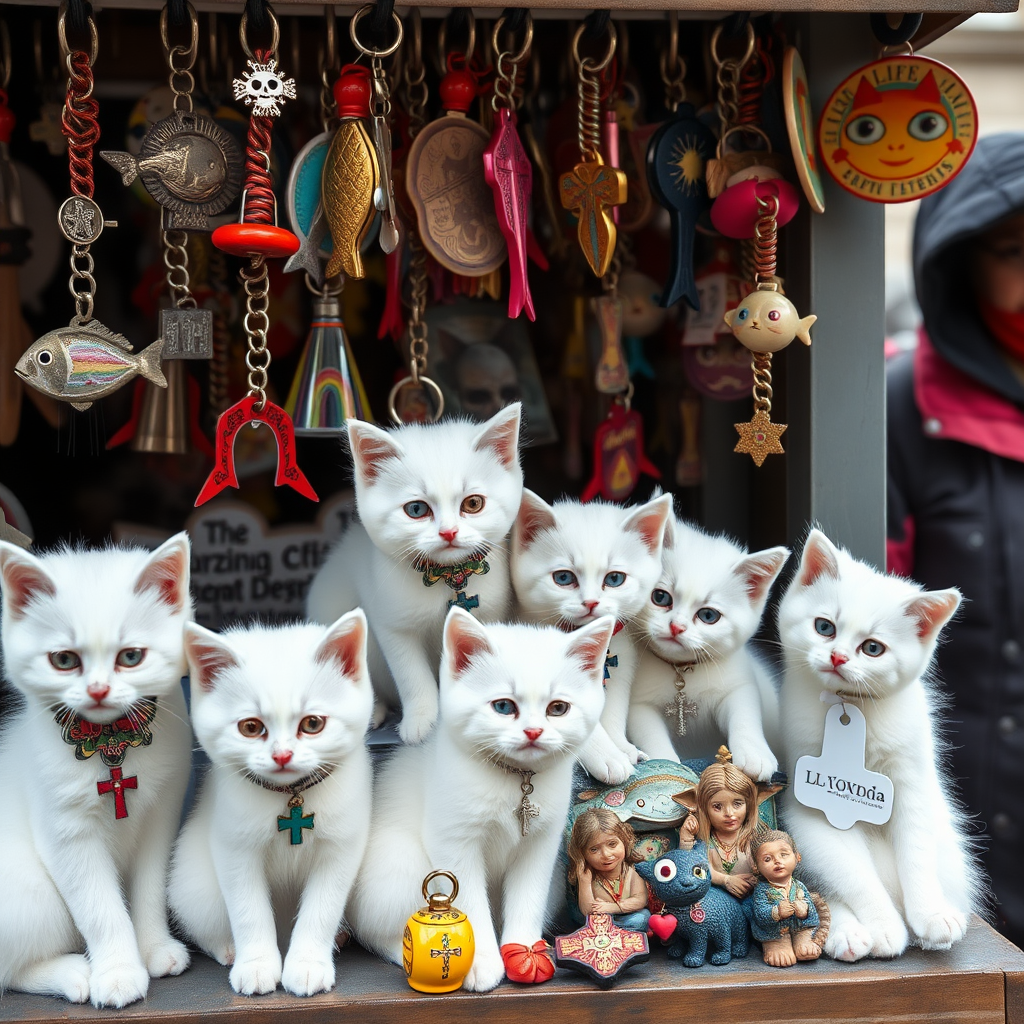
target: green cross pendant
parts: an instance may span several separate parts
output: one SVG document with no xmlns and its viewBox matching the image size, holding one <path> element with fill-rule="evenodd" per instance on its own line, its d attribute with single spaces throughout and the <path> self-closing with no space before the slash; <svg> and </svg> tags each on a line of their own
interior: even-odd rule
<svg viewBox="0 0 1024 1024">
<path fill-rule="evenodd" d="M 288 815 L 278 817 L 278 832 L 290 830 L 290 839 L 291 845 L 301 845 L 303 841 L 302 829 L 314 829 L 314 822 L 315 812 L 303 817 L 301 805 L 292 805 Z"/>
</svg>

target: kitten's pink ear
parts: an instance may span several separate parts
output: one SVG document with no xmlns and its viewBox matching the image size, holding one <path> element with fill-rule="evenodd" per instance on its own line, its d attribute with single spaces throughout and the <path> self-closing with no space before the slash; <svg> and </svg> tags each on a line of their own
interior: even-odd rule
<svg viewBox="0 0 1024 1024">
<path fill-rule="evenodd" d="M 4 612 L 13 620 L 22 619 L 28 606 L 38 598 L 46 596 L 53 597 L 56 593 L 56 585 L 37 558 L 18 546 L 8 542 L 0 542 L 0 588 L 2 592 Z"/>
<path fill-rule="evenodd" d="M 926 592 L 910 600 L 906 606 L 906 613 L 917 622 L 917 636 L 923 640 L 932 638 L 946 624 L 956 611 L 962 599 L 960 592 L 955 587 L 946 590 Z"/>
<path fill-rule="evenodd" d="M 204 692 L 212 692 L 219 676 L 225 671 L 238 665 L 237 655 L 223 637 L 193 622 L 188 622 L 184 628 L 184 645 L 192 683 Z"/>
<path fill-rule="evenodd" d="M 493 652 L 484 627 L 469 613 L 457 607 L 452 607 L 447 616 L 444 627 L 443 642 L 443 658 L 452 676 L 457 677 L 466 670 L 473 658 L 481 654 Z"/>
<path fill-rule="evenodd" d="M 189 585 L 190 579 L 190 541 L 187 533 L 182 532 L 175 535 L 163 544 L 151 555 L 136 582 L 134 590 L 137 595 L 149 589 L 155 590 L 160 600 L 172 610 L 178 612 L 190 607 Z"/>
<path fill-rule="evenodd" d="M 475 451 L 492 450 L 503 467 L 509 467 L 518 463 L 518 448 L 522 403 L 516 402 L 505 407 L 489 419 L 475 439 L 472 446 Z"/>
<path fill-rule="evenodd" d="M 742 580 L 752 605 L 756 606 L 764 603 L 771 587 L 788 558 L 790 553 L 787 548 L 779 546 L 745 556 L 735 567 L 734 574 Z"/>
<path fill-rule="evenodd" d="M 838 581 L 839 574 L 837 550 L 828 538 L 819 530 L 813 529 L 807 537 L 802 554 L 799 579 L 802 587 L 810 586 L 824 575 Z"/>
<path fill-rule="evenodd" d="M 577 659 L 584 671 L 592 674 L 599 673 L 598 678 L 603 678 L 605 659 L 614 632 L 615 620 L 612 616 L 604 616 L 589 625 L 572 632 L 566 651 L 567 658 Z"/>
<path fill-rule="evenodd" d="M 354 419 L 348 419 L 347 426 L 350 450 L 357 473 L 363 483 L 372 483 L 380 473 L 384 463 L 391 459 L 400 459 L 405 453 L 401 446 L 385 431 L 369 423 Z"/>
<path fill-rule="evenodd" d="M 358 608 L 344 615 L 328 628 L 315 654 L 315 661 L 321 664 L 331 662 L 343 676 L 358 683 L 367 673 L 367 621 L 363 610 Z"/>
<path fill-rule="evenodd" d="M 663 547 L 665 533 L 669 520 L 672 516 L 672 495 L 664 494 L 639 507 L 624 521 L 623 529 L 637 533 L 652 555 L 660 556 Z"/>
<path fill-rule="evenodd" d="M 513 529 L 513 539 L 516 550 L 530 547 L 537 535 L 545 530 L 552 529 L 557 525 L 554 509 L 533 492 L 524 488 L 520 508 Z"/>
</svg>

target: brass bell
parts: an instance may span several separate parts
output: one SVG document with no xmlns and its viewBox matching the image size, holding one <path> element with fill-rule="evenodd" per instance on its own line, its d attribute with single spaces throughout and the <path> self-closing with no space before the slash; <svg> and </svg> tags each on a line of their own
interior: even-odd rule
<svg viewBox="0 0 1024 1024">
<path fill-rule="evenodd" d="M 168 359 L 161 364 L 167 384 L 165 389 L 150 382 L 146 384 L 137 426 L 131 442 L 131 449 L 140 452 L 175 454 L 185 454 L 189 451 L 188 389 L 184 362 L 179 359 Z"/>
<path fill-rule="evenodd" d="M 473 963 L 475 944 L 472 927 L 466 915 L 451 905 L 459 891 L 458 881 L 453 873 L 446 871 L 433 871 L 423 880 L 422 893 L 428 903 L 409 918 L 403 934 L 403 964 L 409 985 L 417 991 L 432 993 L 446 993 L 460 988 Z M 428 884 L 437 877 L 447 878 L 453 887 L 450 894 L 428 892 Z"/>
</svg>

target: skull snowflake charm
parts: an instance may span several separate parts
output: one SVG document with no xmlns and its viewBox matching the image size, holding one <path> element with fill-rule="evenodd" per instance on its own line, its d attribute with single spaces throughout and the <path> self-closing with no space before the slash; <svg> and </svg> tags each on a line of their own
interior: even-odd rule
<svg viewBox="0 0 1024 1024">
<path fill-rule="evenodd" d="M 294 79 L 288 78 L 278 72 L 276 59 L 272 58 L 265 64 L 248 60 L 250 71 L 245 72 L 242 78 L 233 79 L 234 98 L 244 100 L 245 104 L 253 106 L 253 116 L 276 116 L 280 114 L 279 104 L 286 99 L 294 99 L 296 95 L 296 87 Z"/>
</svg>

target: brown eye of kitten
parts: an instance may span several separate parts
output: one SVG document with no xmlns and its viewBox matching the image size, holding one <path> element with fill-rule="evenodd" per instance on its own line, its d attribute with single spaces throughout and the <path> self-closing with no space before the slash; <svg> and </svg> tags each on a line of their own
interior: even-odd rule
<svg viewBox="0 0 1024 1024">
<path fill-rule="evenodd" d="M 485 506 L 485 499 L 482 495 L 474 494 L 465 498 L 461 504 L 461 512 L 469 514 L 475 514 L 480 512 Z"/>
</svg>

